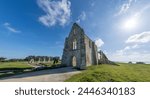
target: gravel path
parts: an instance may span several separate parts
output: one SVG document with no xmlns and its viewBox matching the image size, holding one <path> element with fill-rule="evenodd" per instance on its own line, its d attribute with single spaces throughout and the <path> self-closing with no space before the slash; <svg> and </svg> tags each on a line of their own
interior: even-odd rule
<svg viewBox="0 0 150 99">
<path fill-rule="evenodd" d="M 0 82 L 62 82 L 64 81 L 73 75 L 82 72 L 80 71 L 75 70 L 77 69 L 72 69 L 72 67 L 66 67 L 62 68 L 48 70 L 44 70 L 35 72 L 28 73 L 17 75 L 15 75 L 13 76 L 0 79 Z"/>
</svg>

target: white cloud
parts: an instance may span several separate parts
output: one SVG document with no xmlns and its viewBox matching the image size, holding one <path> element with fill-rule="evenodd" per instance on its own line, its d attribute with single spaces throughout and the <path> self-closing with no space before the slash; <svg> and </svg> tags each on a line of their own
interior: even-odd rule
<svg viewBox="0 0 150 99">
<path fill-rule="evenodd" d="M 130 46 L 128 46 L 123 49 L 125 50 L 129 50 L 130 48 Z"/>
<path fill-rule="evenodd" d="M 130 46 L 126 46 L 124 49 L 118 50 L 116 52 L 117 55 L 121 55 L 127 51 L 131 49 L 131 47 Z"/>
<path fill-rule="evenodd" d="M 118 61 L 125 62 L 134 61 L 132 62 L 142 61 L 148 63 L 149 62 L 150 64 L 150 52 L 145 49 L 144 51 L 142 50 L 137 49 L 139 50 L 136 49 L 141 47 L 141 45 L 135 44 L 134 45 L 126 46 L 124 49 L 118 50 L 117 51 L 113 53 L 109 53 L 108 56 L 112 61 Z"/>
<path fill-rule="evenodd" d="M 116 14 L 114 15 L 117 16 L 124 14 L 128 11 L 131 6 L 132 3 L 137 1 L 135 0 L 127 0 L 129 1 L 123 4 L 122 5 L 120 8 L 119 12 Z"/>
<path fill-rule="evenodd" d="M 136 61 L 134 62 L 138 61 L 149 62 L 150 64 L 150 51 L 146 51 L 149 49 L 141 49 L 141 45 L 142 46 L 149 43 L 147 42 L 150 42 L 150 31 L 146 31 L 148 32 L 144 32 L 130 36 L 126 41 L 126 45 L 127 44 L 129 45 L 124 48 L 113 53 L 110 53 L 108 57 L 112 60 L 115 61 L 123 61 L 121 62 L 125 61 L 123 62 Z"/>
<path fill-rule="evenodd" d="M 44 24 L 44 25 L 49 27 L 52 26 L 56 25 L 57 23 L 62 26 L 66 24 L 67 24 L 70 19 L 71 13 L 71 8 L 70 10 L 71 5 L 71 2 L 67 0 L 56 1 L 52 0 L 37 0 L 37 2 L 39 6 L 46 14 L 41 16 L 40 18 L 39 16 L 39 21 Z"/>
<path fill-rule="evenodd" d="M 136 17 L 140 17 L 143 13 L 145 11 L 149 9 L 150 8 L 150 4 L 146 5 L 141 9 L 139 10 L 138 11 L 135 15 Z"/>
<path fill-rule="evenodd" d="M 104 45 L 104 41 L 103 43 L 102 38 L 101 40 L 100 38 L 96 40 L 95 42 L 96 46 L 97 44 L 98 50 L 100 50 L 100 47 Z"/>
<path fill-rule="evenodd" d="M 115 51 L 119 54 L 123 54 L 134 49 L 136 49 L 140 47 L 138 44 L 133 45 L 127 46 L 123 49 Z"/>
<path fill-rule="evenodd" d="M 138 46 L 140 45 L 136 44 L 132 46 L 133 49 L 138 48 L 140 47 Z"/>
<path fill-rule="evenodd" d="M 79 23 L 82 21 L 84 21 L 86 18 L 86 14 L 83 10 L 83 13 L 82 11 L 76 22 Z"/>
<path fill-rule="evenodd" d="M 7 30 L 9 30 L 11 32 L 16 33 L 20 33 L 21 31 L 14 29 L 16 28 L 11 27 L 10 23 L 7 22 L 3 24 Z"/>
<path fill-rule="evenodd" d="M 117 51 L 114 53 L 112 53 L 108 55 L 108 58 L 113 61 L 127 62 L 131 61 L 135 62 L 140 61 L 149 63 L 148 62 L 150 63 L 150 52 L 141 52 L 131 51 L 127 51 L 123 53 L 122 51 L 122 53 Z"/>
<path fill-rule="evenodd" d="M 137 0 L 126 0 L 129 2 L 122 4 L 122 6 L 120 8 L 119 12 L 118 12 L 114 15 L 117 16 L 124 14 L 128 12 L 132 5 L 133 4 L 137 2 Z M 140 7 L 136 12 L 134 16 L 136 19 L 136 17 L 140 17 L 144 11 L 150 8 L 150 4 L 148 4 L 144 5 L 141 9 Z"/>
<path fill-rule="evenodd" d="M 140 27 L 141 23 L 140 25 L 139 21 L 140 23 L 142 18 L 143 20 L 142 16 L 144 15 L 145 11 L 149 11 L 150 5 L 150 4 L 146 4 L 148 5 L 144 5 L 144 7 L 137 9 L 136 13 L 134 10 L 135 13 L 132 13 L 132 15 L 127 17 L 127 18 L 122 21 L 122 27 L 121 28 L 127 31 Z"/>
<path fill-rule="evenodd" d="M 144 32 L 130 36 L 126 41 L 126 43 L 146 43 L 150 42 L 150 31 L 146 31 L 148 32 Z"/>
</svg>

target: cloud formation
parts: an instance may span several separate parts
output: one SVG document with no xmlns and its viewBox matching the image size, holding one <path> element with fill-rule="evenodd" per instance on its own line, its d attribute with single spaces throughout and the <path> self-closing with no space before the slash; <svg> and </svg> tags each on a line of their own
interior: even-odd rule
<svg viewBox="0 0 150 99">
<path fill-rule="evenodd" d="M 101 40 L 100 38 L 95 41 L 96 46 L 97 45 L 99 51 L 102 45 L 103 47 L 104 43 L 102 40 L 102 38 Z"/>
<path fill-rule="evenodd" d="M 144 51 L 146 52 L 141 52 L 131 51 L 127 51 L 123 53 L 119 52 L 117 52 L 109 54 L 109 56 L 108 56 L 110 60 L 114 61 L 127 62 L 131 61 L 134 62 L 140 61 L 148 63 L 150 59 L 150 52 Z"/>
<path fill-rule="evenodd" d="M 84 21 L 86 18 L 86 14 L 83 10 L 83 13 L 82 11 L 76 22 L 79 23 L 81 22 L 79 21 Z"/>
<path fill-rule="evenodd" d="M 119 50 L 116 51 L 117 56 L 119 54 L 120 55 L 124 55 L 125 53 L 129 53 L 128 52 L 133 50 L 134 48 L 134 50 L 140 47 L 140 45 L 136 44 L 134 45 L 127 46 L 123 49 Z"/>
<path fill-rule="evenodd" d="M 146 31 L 148 32 L 144 32 L 130 36 L 126 41 L 126 43 L 146 43 L 150 42 L 150 31 Z"/>
<path fill-rule="evenodd" d="M 124 14 L 128 11 L 131 6 L 131 4 L 136 2 L 136 0 L 127 0 L 129 1 L 123 4 L 122 5 L 120 8 L 119 12 L 116 14 L 114 15 L 117 16 Z"/>
<path fill-rule="evenodd" d="M 48 27 L 53 26 L 57 24 L 62 25 L 60 26 L 64 26 L 70 19 L 71 13 L 71 8 L 70 10 L 71 4 L 71 2 L 67 0 L 56 1 L 52 0 L 37 0 L 38 5 L 45 13 L 45 15 L 41 15 L 43 16 L 39 17 L 39 21 L 43 24 Z"/>
<path fill-rule="evenodd" d="M 15 33 L 19 33 L 22 32 L 14 28 L 10 25 L 11 24 L 7 22 L 3 24 L 7 30 L 9 30 L 11 32 Z"/>
<path fill-rule="evenodd" d="M 141 49 L 141 46 L 148 44 L 148 42 L 150 42 L 150 31 L 146 31 L 148 32 L 144 32 L 137 34 L 135 34 L 129 37 L 125 42 L 125 43 L 129 45 L 124 48 L 113 53 L 110 53 L 110 59 L 120 61 L 127 61 L 125 62 L 132 61 L 138 61 L 149 62 L 150 58 L 150 54 L 149 50 L 145 49 Z M 146 46 L 148 47 L 150 45 Z"/>
</svg>

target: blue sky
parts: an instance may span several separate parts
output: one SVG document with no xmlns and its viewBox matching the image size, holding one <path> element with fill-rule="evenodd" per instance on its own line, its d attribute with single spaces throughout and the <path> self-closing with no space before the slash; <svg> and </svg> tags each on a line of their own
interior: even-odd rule
<svg viewBox="0 0 150 99">
<path fill-rule="evenodd" d="M 61 56 L 62 54 L 65 37 L 69 34 L 73 22 L 77 22 L 81 27 L 83 27 L 87 35 L 94 41 L 95 41 L 99 49 L 103 50 L 110 60 L 117 61 L 125 61 L 123 62 L 132 61 L 140 61 L 149 62 L 150 60 L 150 14 L 150 0 L 12 0 L 0 0 L 0 55 L 9 58 L 21 58 L 25 57 L 29 55 L 36 55 L 57 56 Z"/>
</svg>

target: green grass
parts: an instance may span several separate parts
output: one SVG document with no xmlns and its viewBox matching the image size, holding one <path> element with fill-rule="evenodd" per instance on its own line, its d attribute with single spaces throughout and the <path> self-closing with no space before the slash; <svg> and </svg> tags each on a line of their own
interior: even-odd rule
<svg viewBox="0 0 150 99">
<path fill-rule="evenodd" d="M 33 68 L 25 62 L 0 62 L 0 70 L 14 69 L 22 69 Z"/>
<path fill-rule="evenodd" d="M 82 73 L 78 74 L 77 74 L 66 80 L 68 82 L 150 82 L 150 64 L 133 64 L 119 63 L 119 66 L 111 65 L 106 65 L 106 64 L 95 66 L 91 66 L 86 69 L 88 70 L 84 70 Z"/>
<path fill-rule="evenodd" d="M 32 71 L 32 68 L 34 68 L 26 63 L 28 62 L 0 62 L 0 78 L 9 76 L 23 73 Z M 23 71 L 26 70 L 29 69 L 29 71 Z"/>
<path fill-rule="evenodd" d="M 44 64 L 42 65 L 47 67 L 42 69 L 37 69 L 33 67 L 26 62 L 0 62 L 0 78 L 7 77 L 12 75 L 16 75 L 24 73 L 33 72 L 39 71 L 42 70 L 51 69 L 63 67 L 65 66 L 61 66 L 60 63 L 59 61 L 58 63 L 54 65 L 51 63 L 41 63 L 41 65 Z"/>
</svg>

